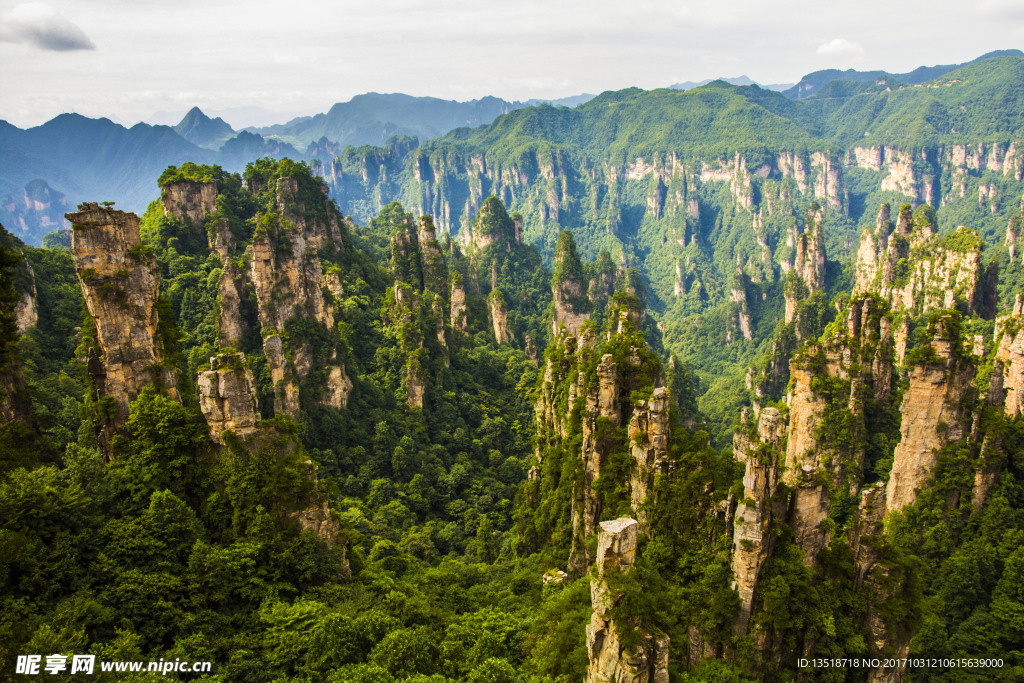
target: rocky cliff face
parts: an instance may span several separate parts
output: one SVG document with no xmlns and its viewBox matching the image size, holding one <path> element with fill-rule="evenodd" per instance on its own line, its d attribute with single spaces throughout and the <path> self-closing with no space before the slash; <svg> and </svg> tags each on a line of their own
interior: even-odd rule
<svg viewBox="0 0 1024 683">
<path fill-rule="evenodd" d="M 750 412 L 745 410 L 741 418 L 740 428 L 734 436 L 734 458 L 744 465 L 744 498 L 737 504 L 734 516 L 733 547 L 731 565 L 733 576 L 733 587 L 740 597 L 740 609 L 734 625 L 734 632 L 738 635 L 747 634 L 759 572 L 771 553 L 773 539 L 771 528 L 773 521 L 785 519 L 785 502 L 776 499 L 782 455 L 785 451 L 786 421 L 775 408 L 768 408 L 761 412 L 756 425 L 752 424 Z M 752 438 L 748 431 L 756 428 L 756 437 Z"/>
<path fill-rule="evenodd" d="M 997 321 L 995 336 L 997 349 L 994 364 L 990 401 L 1004 404 L 1006 413 L 1011 419 L 1024 414 L 1024 327 L 1021 316 L 1021 305 L 1022 295 L 1018 295 L 1016 306 L 1011 314 Z"/>
<path fill-rule="evenodd" d="M 216 182 L 179 181 L 162 186 L 161 203 L 165 215 L 174 217 L 181 222 L 192 227 L 197 233 L 203 233 L 204 221 L 207 215 L 216 210 L 216 202 L 218 191 Z"/>
<path fill-rule="evenodd" d="M 210 359 L 210 369 L 199 373 L 197 380 L 200 407 L 209 426 L 211 438 L 215 443 L 224 444 L 223 433 L 230 431 L 243 440 L 255 434 L 255 425 L 259 419 L 254 378 L 243 353 L 218 356 Z"/>
<path fill-rule="evenodd" d="M 89 364 L 98 397 L 111 397 L 117 407 L 108 425 L 109 430 L 121 429 L 128 418 L 129 406 L 145 386 L 158 381 L 172 396 L 176 396 L 174 372 L 163 365 L 163 344 L 158 329 L 159 321 L 156 304 L 159 285 L 159 273 L 154 256 L 145 249 L 140 240 L 138 218 L 135 214 L 112 210 L 93 203 L 84 203 L 77 212 L 65 214 L 73 226 L 72 248 L 76 269 L 89 313 L 95 324 L 99 358 Z"/>
<path fill-rule="evenodd" d="M 211 439 L 221 447 L 218 457 L 248 459 L 258 454 L 271 453 L 278 459 L 293 457 L 301 449 L 294 433 L 282 433 L 274 423 L 259 423 L 254 377 L 242 353 L 225 353 L 210 359 L 210 369 L 201 371 L 197 378 L 199 405 L 209 428 Z M 348 540 L 341 527 L 337 513 L 329 508 L 326 492 L 318 481 L 315 465 L 307 458 L 299 468 L 303 478 L 297 485 L 292 481 L 286 485 L 294 487 L 289 496 L 283 496 L 283 507 L 277 512 L 295 521 L 300 530 L 312 532 L 329 547 L 339 545 L 345 548 Z M 349 578 L 347 558 L 343 565 L 341 578 Z"/>
<path fill-rule="evenodd" d="M 321 267 L 317 249 L 327 247 L 343 249 L 340 224 L 332 211 L 328 210 L 326 219 L 307 218 L 305 205 L 299 200 L 297 182 L 290 177 L 277 180 L 277 200 L 280 218 L 270 215 L 262 218 L 252 243 L 249 278 L 254 286 L 267 361 L 275 388 L 275 412 L 297 416 L 299 408 L 299 386 L 312 369 L 312 350 L 307 342 L 296 338 L 287 350 L 282 336 L 290 320 L 307 318 L 329 329 L 334 325 L 333 309 L 322 291 L 330 284 Z M 345 408 L 351 383 L 342 367 L 332 362 L 341 371 L 330 371 L 326 395 L 335 408 Z"/>
<path fill-rule="evenodd" d="M 582 264 L 577 253 L 574 239 L 571 232 L 563 231 L 555 248 L 552 287 L 554 307 L 553 333 L 557 335 L 560 329 L 564 327 L 570 334 L 576 335 L 582 324 L 590 318 L 587 285 L 583 277 Z M 600 289 L 601 283 L 594 283 Z"/>
<path fill-rule="evenodd" d="M 596 576 L 591 580 L 592 618 L 587 627 L 587 644 L 590 663 L 587 681 L 593 683 L 668 683 L 668 663 L 670 642 L 668 636 L 646 630 L 640 619 L 635 617 L 624 623 L 617 623 L 612 614 L 622 595 L 614 588 L 614 579 L 630 572 L 635 562 L 639 525 L 634 519 L 620 518 L 615 520 L 602 522 L 598 530 L 596 566 Z M 639 641 L 628 646 L 620 635 L 623 631 L 632 633 L 629 642 Z"/>
<path fill-rule="evenodd" d="M 234 260 L 225 258 L 219 285 L 219 303 L 220 311 L 219 320 L 218 339 L 221 346 L 237 346 L 245 335 L 248 327 L 240 312 L 243 299 L 247 298 L 246 283 L 246 273 L 235 264 Z"/>
<path fill-rule="evenodd" d="M 656 477 L 674 470 L 668 449 L 672 435 L 670 416 L 672 398 L 664 385 L 661 369 L 637 327 L 638 312 L 612 306 L 606 314 L 619 323 L 597 340 L 593 323 L 584 323 L 577 337 L 563 328 L 548 352 L 535 407 L 537 431 L 536 462 L 530 473 L 531 481 L 541 484 L 544 470 L 552 479 L 548 485 L 560 489 L 559 501 L 570 501 L 565 512 L 571 518 L 573 530 L 568 550 L 567 572 L 580 576 L 593 559 L 585 539 L 596 531 L 599 521 L 626 511 L 639 521 L 641 533 L 646 533 L 647 521 L 643 506 L 657 498 Z M 562 465 L 549 466 L 548 459 L 568 457 L 578 475 L 571 480 L 561 475 Z M 540 488 L 532 488 L 526 494 L 539 495 Z"/>
<path fill-rule="evenodd" d="M 788 274 L 785 296 L 786 305 L 785 320 L 787 324 L 795 321 L 799 302 L 822 287 L 825 281 L 825 269 L 826 259 L 823 224 L 823 216 L 821 208 L 815 204 L 808 211 L 806 222 L 806 230 L 793 239 L 794 258 Z"/>
<path fill-rule="evenodd" d="M 627 434 L 630 445 L 630 451 L 634 464 L 630 477 L 630 487 L 632 508 L 635 512 L 642 529 L 647 525 L 646 513 L 643 506 L 653 492 L 655 476 L 669 472 L 673 467 L 668 455 L 670 431 L 670 397 L 665 387 L 654 388 L 651 399 L 637 401 L 628 424 Z"/>
<path fill-rule="evenodd" d="M 944 237 L 937 236 L 927 206 L 915 212 L 904 206 L 893 226 L 887 205 L 882 207 L 874 230 L 866 231 L 861 241 L 854 294 L 820 338 L 805 342 L 789 364 L 788 412 L 758 407 L 759 420 L 746 413 L 734 438 L 734 455 L 744 466 L 744 500 L 737 502 L 733 524 L 732 573 L 740 604 L 733 631 L 738 636 L 748 635 L 766 663 L 772 657 L 766 649 L 779 635 L 750 630 L 760 604 L 762 570 L 773 560 L 780 527 L 787 526 L 810 572 L 827 572 L 819 558 L 842 530 L 856 569 L 853 588 L 866 604 L 863 624 L 872 656 L 906 657 L 912 635 L 890 606 L 914 601 L 908 592 L 912 570 L 888 549 L 884 518 L 919 501 L 919 492 L 930 486 L 952 486 L 934 479 L 946 447 L 956 445 L 958 456 L 974 458 L 975 481 L 948 493 L 950 500 L 969 501 L 975 511 L 983 506 L 1005 463 L 999 430 L 990 430 L 984 415 L 994 407 L 1011 417 L 1022 413 L 1019 397 L 1024 371 L 1024 335 L 1019 324 L 1023 296 L 1009 315 L 996 320 L 991 345 L 981 334 L 966 335 L 967 325 L 985 325 L 978 315 L 960 324 L 980 297 L 980 241 L 975 233 L 962 228 Z M 903 667 L 878 667 L 867 672 L 870 681 L 899 681 L 906 674 Z M 887 478 L 880 470 L 879 446 L 888 443 L 892 459 Z M 987 392 L 980 392 L 975 378 L 988 362 L 993 366 Z M 807 634 L 793 652 L 812 652 L 817 644 Z M 906 355 L 905 380 L 900 380 L 900 364 Z M 872 483 L 872 471 L 884 480 Z"/>
<path fill-rule="evenodd" d="M 500 197 L 511 210 L 522 212 L 527 241 L 549 240 L 553 217 L 591 244 L 609 239 L 628 256 L 644 263 L 653 289 L 666 302 L 688 297 L 697 282 L 704 299 L 716 304 L 728 298 L 729 290 L 708 283 L 727 281 L 738 256 L 754 282 L 774 281 L 794 260 L 796 244 L 786 245 L 788 217 L 800 219 L 806 206 L 814 200 L 827 215 L 861 211 L 848 195 L 883 191 L 904 193 L 912 203 L 962 207 L 980 201 L 988 211 L 1010 216 L 1004 200 L 998 195 L 1003 182 L 1016 182 L 1022 165 L 1024 145 L 989 142 L 910 151 L 884 146 L 864 146 L 810 153 L 779 149 L 754 161 L 734 152 L 717 158 L 696 158 L 669 152 L 626 153 L 625 159 L 579 158 L 579 153 L 556 147 L 510 159 L 496 151 L 465 153 L 446 147 L 419 150 L 392 160 L 387 183 L 336 162 L 328 179 L 345 212 L 357 212 L 369 197 L 397 198 L 416 212 L 435 215 L 439 232 L 457 234 L 468 246 L 472 222 L 488 193 Z M 722 238 L 718 230 L 753 237 L 758 248 L 750 249 L 732 237 Z M 717 262 L 708 268 L 709 255 Z M 351 192 L 354 183 L 363 189 Z"/>
<path fill-rule="evenodd" d="M 466 303 L 466 294 L 461 275 L 458 275 L 452 279 L 450 298 L 450 326 L 454 332 L 465 332 L 468 327 L 468 323 Z"/>
<path fill-rule="evenodd" d="M 43 180 L 36 178 L 6 195 L 0 201 L 0 222 L 27 243 L 39 244 L 44 235 L 52 231 L 65 229 L 69 226 L 62 216 L 67 209 L 67 200 L 64 194 L 52 188 Z"/>
<path fill-rule="evenodd" d="M 14 312 L 18 333 L 24 335 L 28 329 L 35 326 L 38 322 L 37 292 L 34 271 L 26 259 L 19 267 L 23 268 L 26 278 L 26 286 L 14 308 Z"/>
<path fill-rule="evenodd" d="M 509 343 L 512 339 L 512 335 L 509 330 L 507 305 L 505 301 L 504 297 L 499 289 L 493 289 L 488 297 L 488 302 L 495 340 L 500 344 Z"/>
<path fill-rule="evenodd" d="M 734 324 L 744 339 L 749 340 L 753 339 L 752 329 L 751 327 L 752 323 L 749 304 L 747 296 L 746 285 L 748 279 L 740 266 L 734 278 L 730 294 L 730 300 L 735 306 L 735 317 Z"/>
<path fill-rule="evenodd" d="M 984 244 L 975 232 L 963 227 L 945 237 L 939 237 L 927 211 L 911 216 L 909 205 L 902 205 L 894 231 L 889 217 L 889 205 L 880 208 L 875 231 L 864 231 L 858 253 L 855 295 L 873 290 L 888 299 L 894 311 L 906 311 L 919 314 L 926 310 L 960 307 L 968 315 L 976 309 L 982 284 L 981 252 Z"/>
<path fill-rule="evenodd" d="M 952 316 L 942 316 L 929 324 L 931 353 L 924 355 L 912 369 L 901 408 L 902 418 L 900 441 L 895 450 L 892 471 L 887 489 L 886 510 L 891 512 L 914 502 L 918 491 L 932 477 L 940 448 L 969 434 L 976 391 L 973 386 L 975 365 L 964 356 L 957 328 L 958 322 Z"/>
<path fill-rule="evenodd" d="M 871 298 L 853 299 L 845 313 L 845 324 L 834 331 L 834 335 L 809 344 L 790 364 L 791 386 L 788 402 L 790 407 L 789 432 L 783 481 L 793 492 L 788 521 L 805 555 L 805 562 L 811 564 L 830 539 L 824 523 L 828 516 L 831 498 L 836 489 L 844 488 L 855 494 L 859 487 L 864 458 L 864 443 L 866 436 L 865 401 L 886 401 L 891 385 L 893 342 L 887 309 Z"/>
</svg>

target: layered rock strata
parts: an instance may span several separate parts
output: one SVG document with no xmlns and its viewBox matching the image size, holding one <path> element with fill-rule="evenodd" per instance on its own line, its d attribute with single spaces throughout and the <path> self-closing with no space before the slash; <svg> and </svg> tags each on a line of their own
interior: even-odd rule
<svg viewBox="0 0 1024 683">
<path fill-rule="evenodd" d="M 282 335 L 288 322 L 294 318 L 311 318 L 328 329 L 334 328 L 334 311 L 322 292 L 329 283 L 322 270 L 317 250 L 326 246 L 342 250 L 341 227 L 333 211 L 327 210 L 328 219 L 306 219 L 305 206 L 298 198 L 297 180 L 290 178 L 279 178 L 277 184 L 277 201 L 281 219 L 270 215 L 263 217 L 252 243 L 249 278 L 254 286 L 265 352 L 275 392 L 274 412 L 297 416 L 299 409 L 299 387 L 312 369 L 311 349 L 304 340 L 293 340 L 293 347 L 286 351 Z M 351 383 L 342 366 L 332 363 L 341 369 L 328 374 L 327 396 L 335 408 L 345 408 Z"/>
<path fill-rule="evenodd" d="M 756 425 L 752 425 L 749 411 L 745 409 L 741 417 L 741 424 L 734 437 L 734 458 L 744 465 L 744 499 L 737 504 L 734 516 L 733 548 L 731 566 L 733 574 L 733 587 L 740 597 L 740 609 L 733 627 L 737 635 L 744 635 L 748 629 L 759 572 L 771 553 L 773 541 L 770 528 L 773 520 L 784 519 L 786 510 L 785 503 L 775 499 L 780 477 L 781 455 L 785 448 L 786 422 L 775 408 L 767 408 L 761 412 Z M 756 429 L 756 441 L 748 433 L 752 427 Z"/>
<path fill-rule="evenodd" d="M 668 683 L 669 637 L 661 633 L 646 629 L 638 617 L 633 617 L 625 624 L 617 623 L 611 613 L 623 596 L 614 588 L 614 578 L 629 573 L 635 562 L 639 526 L 636 520 L 624 518 L 602 522 L 598 531 L 596 558 L 596 575 L 591 581 L 592 618 L 587 627 L 587 645 L 590 663 L 587 678 L 588 683 Z M 619 635 L 624 631 L 635 632 L 637 644 L 627 646 Z"/>
<path fill-rule="evenodd" d="M 254 378 L 242 353 L 217 356 L 210 359 L 210 369 L 199 373 L 197 380 L 200 407 L 209 426 L 211 438 L 215 443 L 223 444 L 223 432 L 231 431 L 240 438 L 245 439 L 255 433 L 255 426 L 259 418 Z"/>
<path fill-rule="evenodd" d="M 102 207 L 95 203 L 84 203 L 77 212 L 64 214 L 72 224 L 72 253 L 88 312 L 95 325 L 100 357 L 89 363 L 97 395 L 111 398 L 116 408 L 107 426 L 109 430 L 121 429 L 127 420 L 130 404 L 146 386 L 157 382 L 172 396 L 177 396 L 173 371 L 163 365 L 163 344 L 158 328 L 160 323 L 156 305 L 159 286 L 159 272 L 155 258 L 141 243 L 138 217 L 134 214 Z"/>
<path fill-rule="evenodd" d="M 974 393 L 974 364 L 963 356 L 953 317 L 946 315 L 931 323 L 930 352 L 910 372 L 909 381 L 900 410 L 902 414 L 900 441 L 896 448 L 887 490 L 886 509 L 888 513 L 915 502 L 918 490 L 931 479 L 938 457 L 938 451 L 945 445 L 958 440 L 970 432 Z"/>
</svg>

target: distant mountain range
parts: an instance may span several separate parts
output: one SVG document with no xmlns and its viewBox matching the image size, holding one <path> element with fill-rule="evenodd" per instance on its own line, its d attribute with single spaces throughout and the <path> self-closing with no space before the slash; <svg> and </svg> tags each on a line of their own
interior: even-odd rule
<svg viewBox="0 0 1024 683">
<path fill-rule="evenodd" d="M 759 84 L 745 75 L 737 77 L 725 77 L 717 79 L 706 79 L 699 81 L 687 81 L 670 85 L 669 88 L 680 90 L 689 90 L 706 85 L 716 80 L 723 81 L 732 85 L 741 86 L 758 85 L 765 89 L 779 91 L 784 91 L 793 87 L 794 83 L 778 84 Z"/>
<path fill-rule="evenodd" d="M 328 112 L 293 119 L 286 123 L 237 131 L 221 117 L 209 117 L 195 106 L 174 126 L 140 123 L 128 128 L 104 118 L 92 119 L 76 114 L 63 114 L 42 125 L 24 130 L 0 120 L 0 222 L 12 228 L 26 243 L 39 244 L 44 233 L 54 228 L 59 216 L 56 206 L 73 206 L 82 201 L 113 200 L 123 209 L 141 212 L 156 195 L 156 179 L 167 166 L 188 161 L 217 164 L 232 172 L 242 170 L 249 161 L 265 156 L 329 162 L 349 145 L 387 146 L 388 139 L 401 135 L 401 147 L 409 149 L 457 129 L 484 126 L 515 110 L 541 105 L 576 107 L 594 98 L 588 93 L 561 99 L 512 102 L 493 97 L 463 102 L 396 94 L 367 93 L 333 106 Z M 830 70 L 814 72 L 781 93 L 790 100 L 812 97 L 846 95 L 856 89 L 875 88 L 881 79 L 887 87 L 919 83 L 951 71 L 958 66 L 922 67 L 906 74 Z M 1017 49 L 986 54 L 975 62 L 993 57 L 1024 55 Z M 732 85 L 756 87 L 752 80 L 744 76 L 724 80 Z M 709 82 L 690 82 L 673 84 L 673 89 L 686 90 Z M 765 85 L 761 91 L 779 90 L 783 85 Z"/>
<path fill-rule="evenodd" d="M 843 71 L 833 69 L 817 71 L 806 75 L 796 85 L 783 90 L 783 94 L 792 99 L 803 99 L 817 94 L 828 84 L 837 80 L 865 82 L 888 78 L 911 85 L 916 85 L 939 77 L 963 66 L 994 57 L 1011 56 L 1019 57 L 1024 55 L 1023 51 L 1016 49 L 992 51 L 967 63 L 950 65 L 922 66 L 908 73 L 895 74 L 879 70 L 873 71 L 859 71 L 851 69 Z"/>
<path fill-rule="evenodd" d="M 221 118 L 211 118 L 207 116 L 197 107 L 193 107 L 178 124 L 174 126 L 174 130 L 184 138 L 195 145 L 212 149 L 218 149 L 224 143 L 236 135 L 236 131 Z"/>
</svg>

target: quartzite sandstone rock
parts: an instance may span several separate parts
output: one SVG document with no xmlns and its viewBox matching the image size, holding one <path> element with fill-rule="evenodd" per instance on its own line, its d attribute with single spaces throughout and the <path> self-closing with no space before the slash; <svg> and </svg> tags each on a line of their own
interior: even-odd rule
<svg viewBox="0 0 1024 683">
<path fill-rule="evenodd" d="M 622 627 L 611 618 L 610 611 L 622 597 L 608 583 L 608 574 L 623 574 L 631 571 L 635 561 L 639 525 L 635 519 L 620 518 L 615 520 L 602 522 L 598 531 L 596 566 L 598 575 L 591 580 L 592 618 L 587 627 L 587 644 L 590 663 L 587 679 L 588 683 L 668 683 L 669 637 L 646 630 L 638 618 L 633 618 L 625 628 L 639 631 L 639 645 L 628 648 L 620 641 L 618 631 Z"/>
<path fill-rule="evenodd" d="M 159 272 L 155 257 L 142 246 L 139 234 L 139 220 L 136 215 L 99 206 L 95 203 L 84 203 L 77 212 L 65 214 L 72 225 L 72 252 L 87 308 L 95 323 L 98 343 L 102 354 L 102 365 L 91 364 L 98 395 L 111 397 L 118 408 L 108 428 L 115 430 L 121 428 L 128 418 L 130 404 L 146 386 L 158 380 L 173 398 L 177 396 L 173 370 L 163 366 L 163 347 L 158 331 L 159 320 L 156 306 L 159 284 Z"/>
</svg>

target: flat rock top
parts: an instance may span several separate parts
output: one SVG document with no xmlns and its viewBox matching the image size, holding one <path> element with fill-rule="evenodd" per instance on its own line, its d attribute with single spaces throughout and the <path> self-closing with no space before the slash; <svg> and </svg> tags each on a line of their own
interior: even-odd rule
<svg viewBox="0 0 1024 683">
<path fill-rule="evenodd" d="M 601 530 L 606 533 L 615 534 L 619 534 L 629 528 L 638 524 L 636 520 L 624 517 L 615 520 L 605 521 L 600 523 Z"/>
</svg>

